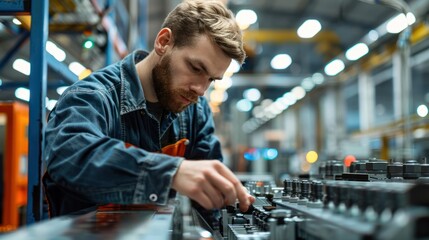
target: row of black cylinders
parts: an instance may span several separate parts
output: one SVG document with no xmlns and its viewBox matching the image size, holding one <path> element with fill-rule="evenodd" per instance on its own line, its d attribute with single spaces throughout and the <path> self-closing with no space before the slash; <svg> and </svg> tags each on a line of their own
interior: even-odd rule
<svg viewBox="0 0 429 240">
<path fill-rule="evenodd" d="M 420 161 L 414 160 L 397 161 L 389 160 L 391 161 L 376 159 L 371 159 L 369 160 L 358 160 L 352 163 L 349 168 L 345 168 L 343 162 L 336 160 L 328 160 L 323 164 L 319 166 L 319 174 L 321 179 L 335 179 L 335 175 L 340 175 L 345 172 L 354 173 L 379 174 L 383 174 L 386 178 L 391 179 L 408 179 L 429 178 L 429 164 L 426 159 Z"/>
<path fill-rule="evenodd" d="M 402 195 L 403 190 L 407 185 L 400 183 L 349 182 L 343 181 L 331 181 L 324 183 L 317 181 L 310 180 L 286 179 L 284 183 L 283 195 L 282 199 L 285 199 L 290 202 L 299 202 L 300 199 L 307 199 L 307 207 L 312 207 L 309 204 L 316 202 L 322 202 L 323 208 L 331 210 L 338 213 L 351 213 L 351 208 L 355 209 L 354 214 L 359 215 L 364 213 L 369 209 L 375 213 L 380 215 L 383 211 L 387 210 L 392 214 L 401 208 L 406 207 L 406 196 Z M 291 201 L 291 199 L 299 199 L 296 201 Z"/>
<path fill-rule="evenodd" d="M 287 178 L 284 182 L 284 186 L 282 199 L 287 201 L 294 202 L 299 202 L 305 204 L 318 203 L 322 203 L 323 197 L 323 184 L 321 181 L 313 180 L 300 180 L 296 179 L 292 180 Z"/>
</svg>

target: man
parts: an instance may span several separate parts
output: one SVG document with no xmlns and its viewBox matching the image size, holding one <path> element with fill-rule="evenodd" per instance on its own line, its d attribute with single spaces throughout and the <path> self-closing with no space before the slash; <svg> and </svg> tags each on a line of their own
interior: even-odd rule
<svg viewBox="0 0 429 240">
<path fill-rule="evenodd" d="M 43 179 L 51 217 L 67 214 L 78 214 L 92 210 L 97 206 L 109 203 L 122 204 L 165 204 L 176 191 L 191 198 L 206 209 L 215 209 L 239 201 L 241 210 L 245 211 L 254 200 L 246 191 L 234 174 L 218 160 L 222 160 L 220 145 L 215 135 L 212 115 L 204 95 L 211 82 L 221 79 L 232 59 L 242 63 L 245 57 L 241 33 L 230 11 L 217 1 L 183 1 L 167 17 L 155 40 L 154 48 L 150 53 L 136 51 L 117 63 L 94 73 L 71 86 L 63 93 L 55 108 L 50 114 L 46 130 L 45 158 L 47 169 Z"/>
</svg>

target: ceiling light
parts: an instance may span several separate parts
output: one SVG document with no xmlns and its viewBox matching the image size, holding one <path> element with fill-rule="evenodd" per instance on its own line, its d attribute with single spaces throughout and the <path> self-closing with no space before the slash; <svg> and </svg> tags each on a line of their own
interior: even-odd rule
<svg viewBox="0 0 429 240">
<path fill-rule="evenodd" d="M 75 75 L 79 76 L 86 68 L 84 66 L 77 62 L 73 62 L 69 64 L 69 68 L 71 72 L 72 71 Z"/>
<path fill-rule="evenodd" d="M 267 99 L 262 100 L 260 104 L 263 108 L 268 107 L 273 101 L 271 99 L 267 98 Z"/>
<path fill-rule="evenodd" d="M 260 116 L 261 112 L 262 114 L 263 108 L 260 106 L 255 106 L 252 111 L 252 115 L 256 117 Z"/>
<path fill-rule="evenodd" d="M 291 92 L 289 92 L 285 93 L 282 97 L 282 103 L 286 105 L 290 106 L 296 103 L 297 99 L 296 98 Z"/>
<path fill-rule="evenodd" d="M 411 13 L 407 13 L 406 17 L 403 13 L 396 16 L 390 20 L 389 21 L 386 26 L 386 30 L 390 33 L 395 34 L 400 32 L 405 29 L 408 25 L 412 25 L 416 20 L 415 16 Z"/>
<path fill-rule="evenodd" d="M 214 84 L 214 88 L 218 90 L 226 90 L 232 86 L 232 79 L 229 77 L 224 77 L 223 79 L 219 81 L 215 81 Z"/>
<path fill-rule="evenodd" d="M 283 111 L 287 109 L 289 105 L 285 103 L 285 101 L 283 97 L 279 97 L 279 99 L 278 97 L 274 103 L 276 104 L 276 107 L 278 107 Z"/>
<path fill-rule="evenodd" d="M 280 70 L 281 69 L 286 69 L 292 62 L 292 61 L 291 57 L 287 54 L 277 54 L 271 61 L 271 67 L 274 69 Z"/>
<path fill-rule="evenodd" d="M 244 98 L 249 100 L 250 101 L 254 102 L 259 100 L 261 96 L 261 94 L 259 90 L 255 88 L 251 88 L 246 90 L 245 90 L 243 94 L 243 96 Z"/>
<path fill-rule="evenodd" d="M 237 73 L 240 69 L 240 65 L 237 61 L 233 60 L 232 60 L 229 66 L 226 71 L 227 72 Z"/>
<path fill-rule="evenodd" d="M 221 90 L 214 90 L 210 92 L 210 101 L 217 103 L 219 103 L 223 102 L 224 96 L 224 94 L 225 92 Z"/>
<path fill-rule="evenodd" d="M 252 107 L 252 103 L 248 100 L 246 99 L 242 99 L 238 101 L 236 105 L 237 109 L 242 112 L 246 112 L 250 111 Z"/>
<path fill-rule="evenodd" d="M 427 116 L 429 111 L 427 107 L 428 106 L 423 105 L 419 105 L 421 106 L 418 106 L 417 111 L 418 116 L 422 117 L 422 118 Z"/>
<path fill-rule="evenodd" d="M 310 77 L 303 79 L 301 83 L 301 87 L 307 91 L 309 91 L 313 89 L 315 85 L 315 83 L 311 77 Z"/>
<path fill-rule="evenodd" d="M 353 61 L 358 59 L 365 55 L 369 52 L 369 50 L 368 46 L 364 43 L 358 43 L 346 51 L 345 55 L 348 60 Z"/>
<path fill-rule="evenodd" d="M 47 52 L 51 54 L 53 56 L 59 61 L 61 62 L 65 60 L 66 56 L 66 53 L 61 49 L 54 43 L 50 41 L 47 41 L 46 44 L 46 48 Z"/>
<path fill-rule="evenodd" d="M 13 63 L 13 67 L 15 70 L 20 72 L 28 76 L 30 73 L 31 66 L 29 62 L 25 60 L 21 59 L 16 59 Z"/>
<path fill-rule="evenodd" d="M 298 28 L 297 33 L 299 37 L 304 38 L 311 38 L 315 36 L 321 29 L 321 25 L 319 21 L 314 19 L 311 19 L 307 20 Z"/>
<path fill-rule="evenodd" d="M 62 87 L 58 87 L 56 90 L 56 91 L 59 95 L 63 95 L 61 94 L 69 87 L 67 86 L 60 86 Z"/>
<path fill-rule="evenodd" d="M 53 111 L 52 110 L 55 106 L 57 102 L 57 100 L 48 100 L 46 106 L 46 107 L 49 111 Z"/>
<path fill-rule="evenodd" d="M 285 105 L 280 102 L 282 101 L 276 101 L 272 103 L 267 109 L 267 110 L 276 115 L 280 114 L 284 109 L 284 107 Z"/>
<path fill-rule="evenodd" d="M 291 91 L 291 92 L 295 97 L 298 100 L 302 99 L 306 94 L 306 92 L 304 88 L 300 86 L 298 86 L 294 87 Z"/>
<path fill-rule="evenodd" d="M 253 10 L 247 9 L 242 9 L 244 10 L 240 10 L 236 15 L 236 20 L 238 24 L 242 30 L 247 29 L 250 25 L 255 23 L 257 20 L 257 15 Z"/>
<path fill-rule="evenodd" d="M 339 59 L 336 59 L 327 64 L 324 69 L 326 74 L 330 76 L 334 76 L 338 74 L 340 72 L 345 68 L 345 65 L 343 61 Z"/>
<path fill-rule="evenodd" d="M 316 84 L 322 84 L 324 81 L 325 80 L 323 74 L 319 73 L 314 73 L 312 76 L 312 81 Z"/>
<path fill-rule="evenodd" d="M 28 102 L 30 99 L 30 90 L 26 88 L 20 87 L 15 90 L 15 97 L 17 98 Z"/>
<path fill-rule="evenodd" d="M 371 30 L 370 32 L 369 30 L 368 36 L 367 34 L 369 41 L 370 39 L 371 43 L 377 41 L 379 37 L 379 35 L 377 31 L 375 30 Z"/>
<path fill-rule="evenodd" d="M 16 18 L 13 18 L 12 22 L 17 25 L 21 25 L 22 24 L 21 21 Z"/>
</svg>

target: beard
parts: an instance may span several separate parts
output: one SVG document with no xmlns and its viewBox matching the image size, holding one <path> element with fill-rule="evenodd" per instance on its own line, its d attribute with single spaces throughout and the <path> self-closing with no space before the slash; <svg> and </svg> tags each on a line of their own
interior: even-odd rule
<svg viewBox="0 0 429 240">
<path fill-rule="evenodd" d="M 171 62 L 171 54 L 164 56 L 158 64 L 153 68 L 152 73 L 153 86 L 159 102 L 162 107 L 167 110 L 174 113 L 179 113 L 183 111 L 186 107 L 198 100 L 198 96 L 187 91 L 178 89 L 174 89 L 172 85 Z M 187 104 L 180 100 L 184 97 L 192 102 Z"/>
</svg>

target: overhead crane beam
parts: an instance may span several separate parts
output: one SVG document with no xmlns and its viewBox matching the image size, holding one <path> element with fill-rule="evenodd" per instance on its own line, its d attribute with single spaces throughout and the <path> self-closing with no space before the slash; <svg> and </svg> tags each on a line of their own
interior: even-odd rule
<svg viewBox="0 0 429 240">
<path fill-rule="evenodd" d="M 251 42 L 253 41 L 259 43 L 269 42 L 276 43 L 282 43 L 291 42 L 295 43 L 322 42 L 329 42 L 333 44 L 339 44 L 340 40 L 336 33 L 332 31 L 322 31 L 316 34 L 313 38 L 309 39 L 303 39 L 298 36 L 295 29 L 291 30 L 287 30 L 283 29 L 282 30 L 270 29 L 263 29 L 259 30 L 248 30 L 244 31 L 243 38 L 245 42 Z"/>
</svg>

